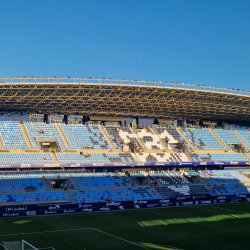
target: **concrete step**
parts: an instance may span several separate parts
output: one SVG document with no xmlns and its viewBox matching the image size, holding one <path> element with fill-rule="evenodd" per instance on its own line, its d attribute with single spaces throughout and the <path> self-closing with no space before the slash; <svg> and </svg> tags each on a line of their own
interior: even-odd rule
<svg viewBox="0 0 250 250">
<path fill-rule="evenodd" d="M 55 153 L 53 152 L 50 153 L 50 154 L 54 163 L 59 163 L 59 161 Z"/>
<path fill-rule="evenodd" d="M 55 125 L 59 133 L 59 134 L 63 141 L 65 146 L 66 146 L 67 150 L 70 150 L 71 148 L 71 146 L 65 134 L 64 133 L 64 132 L 60 124 L 55 123 Z"/>
<path fill-rule="evenodd" d="M 30 149 L 34 149 L 34 148 L 31 141 L 27 130 L 25 125 L 23 123 L 19 123 L 19 128 L 20 126 L 21 131 L 26 142 L 28 148 Z"/>
</svg>

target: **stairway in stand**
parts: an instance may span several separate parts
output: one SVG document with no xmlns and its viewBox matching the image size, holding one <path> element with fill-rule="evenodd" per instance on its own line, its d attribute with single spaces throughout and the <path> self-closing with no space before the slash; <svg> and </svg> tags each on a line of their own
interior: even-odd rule
<svg viewBox="0 0 250 250">
<path fill-rule="evenodd" d="M 59 163 L 58 159 L 55 153 L 53 152 L 50 153 L 53 161 L 53 163 Z"/>
<path fill-rule="evenodd" d="M 34 149 L 30 139 L 26 128 L 24 124 L 23 123 L 19 123 L 19 126 L 20 128 L 24 138 L 29 149 Z"/>
<path fill-rule="evenodd" d="M 59 134 L 63 141 L 65 146 L 66 146 L 67 150 L 70 150 L 71 148 L 71 146 L 66 136 L 65 135 L 63 130 L 60 124 L 55 123 L 55 125 L 59 133 Z"/>
<path fill-rule="evenodd" d="M 102 125 L 98 125 L 98 127 L 101 132 L 109 145 L 112 150 L 112 151 L 116 151 L 121 152 L 121 150 L 115 148 L 115 147 L 111 141 L 109 137 L 104 129 Z"/>
</svg>

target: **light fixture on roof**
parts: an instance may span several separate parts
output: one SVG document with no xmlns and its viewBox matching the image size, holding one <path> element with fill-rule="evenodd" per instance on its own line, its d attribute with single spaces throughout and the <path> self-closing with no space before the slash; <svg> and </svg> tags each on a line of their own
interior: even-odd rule
<svg viewBox="0 0 250 250">
<path fill-rule="evenodd" d="M 159 83 L 161 83 L 161 80 L 159 80 Z"/>
<path fill-rule="evenodd" d="M 76 77 L 75 75 L 75 79 L 78 79 L 77 75 Z"/>
<path fill-rule="evenodd" d="M 179 84 L 179 82 L 176 82 L 176 84 Z"/>
<path fill-rule="evenodd" d="M 92 79 L 92 77 L 89 77 L 89 79 Z"/>
<path fill-rule="evenodd" d="M 119 80 L 119 78 L 116 78 L 116 80 Z"/>
<path fill-rule="evenodd" d="M 53 76 L 54 79 L 56 79 L 56 76 Z"/>
<path fill-rule="evenodd" d="M 31 76 L 30 75 L 30 79 L 33 79 L 35 77 Z"/>
<path fill-rule="evenodd" d="M 14 76 L 14 79 L 17 79 L 18 77 L 19 76 Z M 7 76 L 6 78 L 8 78 Z"/>
<path fill-rule="evenodd" d="M 61 76 L 62 79 L 64 79 L 64 76 Z"/>
<path fill-rule="evenodd" d="M 47 75 L 46 78 L 49 78 Z"/>
<path fill-rule="evenodd" d="M 199 86 L 200 86 L 200 84 L 196 85 Z"/>
<path fill-rule="evenodd" d="M 110 79 L 111 82 L 112 80 L 112 78 L 108 78 Z"/>
<path fill-rule="evenodd" d="M 7 80 L 9 77 L 10 76 L 6 76 Z"/>
<path fill-rule="evenodd" d="M 98 77 L 95 78 L 98 79 Z"/>
<path fill-rule="evenodd" d="M 167 81 L 164 82 L 167 83 Z"/>
<path fill-rule="evenodd" d="M 66 77 L 69 79 L 70 79 L 70 76 Z"/>
<path fill-rule="evenodd" d="M 122 79 L 125 80 L 125 78 Z"/>
<path fill-rule="evenodd" d="M 133 80 L 136 81 L 137 81 L 137 79 Z"/>
<path fill-rule="evenodd" d="M 154 83 L 157 81 L 153 80 L 153 84 Z"/>
<path fill-rule="evenodd" d="M 42 76 L 38 76 L 39 80 L 41 77 Z"/>
</svg>

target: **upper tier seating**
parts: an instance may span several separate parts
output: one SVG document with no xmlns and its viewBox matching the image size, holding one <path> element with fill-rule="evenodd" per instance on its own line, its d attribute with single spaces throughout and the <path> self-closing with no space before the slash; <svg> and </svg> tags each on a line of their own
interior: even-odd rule
<svg viewBox="0 0 250 250">
<path fill-rule="evenodd" d="M 156 135 L 152 133 L 149 129 L 143 128 L 145 129 L 137 130 L 138 137 L 143 141 L 143 142 L 147 149 L 164 149 L 160 142 L 160 138 Z"/>
<path fill-rule="evenodd" d="M 185 162 L 189 161 L 187 155 L 183 153 L 136 153 L 137 158 L 141 161 L 139 162 Z"/>
<path fill-rule="evenodd" d="M 50 153 L 0 153 L 0 163 L 3 164 L 20 163 L 18 164 L 36 163 L 53 163 Z"/>
<path fill-rule="evenodd" d="M 85 155 L 81 155 L 78 153 L 56 153 L 58 159 L 60 163 L 72 163 L 76 162 L 91 163 L 98 163 L 98 162 L 102 163 L 117 162 L 119 163 L 132 162 L 134 161 L 131 156 L 130 154 L 126 153 L 127 154 L 119 153 L 102 153 L 104 154 L 98 153 L 92 153 L 87 155 L 90 155 L 90 158 L 86 157 Z"/>
<path fill-rule="evenodd" d="M 239 153 L 229 154 L 231 153 L 227 153 L 223 154 L 193 154 L 189 156 L 192 157 L 193 161 L 200 162 L 211 162 L 220 161 L 224 162 L 235 161 L 247 161 L 247 159 L 242 155 L 244 154 Z"/>
<path fill-rule="evenodd" d="M 118 141 L 122 141 L 126 142 L 133 141 L 137 146 L 142 148 L 142 147 L 138 141 L 137 138 L 139 138 L 137 134 L 132 133 L 128 127 L 106 127 L 106 130 L 109 136 L 111 136 L 112 141 L 115 146 L 119 148 L 117 140 Z"/>
<path fill-rule="evenodd" d="M 80 190 L 74 191 L 70 190 L 70 191 L 72 195 L 78 203 L 82 203 L 83 202 L 87 203 L 94 202 L 102 202 L 100 201 L 106 202 L 106 198 L 110 199 L 111 197 L 113 202 L 114 201 L 125 201 L 138 200 L 142 200 L 159 199 L 159 197 L 149 188 L 122 188 L 118 189 L 114 188 L 112 189 L 97 189 L 78 191 Z M 103 197 L 103 199 L 100 198 Z"/>
<path fill-rule="evenodd" d="M 35 124 L 27 122 L 24 122 L 25 125 L 29 134 L 31 141 L 32 144 L 34 148 L 40 148 L 40 146 L 38 143 L 38 141 L 48 140 L 49 141 L 58 141 L 59 144 L 62 149 L 65 149 L 66 147 L 63 142 L 62 138 L 61 138 L 57 129 L 55 125 L 53 124 Z M 39 133 L 42 131 L 44 131 L 44 133 Z"/>
<path fill-rule="evenodd" d="M 242 144 L 241 140 L 230 130 L 213 130 L 214 132 L 222 141 L 228 148 L 229 149 L 231 149 L 230 144 L 231 143 L 238 143 L 242 145 L 244 148 L 244 144 Z"/>
<path fill-rule="evenodd" d="M 81 149 L 85 146 L 90 146 L 95 148 L 93 149 L 110 149 L 110 147 L 99 128 L 97 126 L 79 125 L 61 125 L 62 128 L 72 148 L 77 149 Z"/>
<path fill-rule="evenodd" d="M 14 148 L 23 149 L 27 148 L 27 145 L 17 121 L 0 121 L 0 131 L 3 142 L 4 145 L 6 149 L 12 149 Z"/>
<path fill-rule="evenodd" d="M 213 150 L 224 150 L 224 148 L 219 142 L 211 133 L 208 129 L 187 129 L 183 131 L 185 135 L 189 137 L 189 139 L 196 148 L 196 149 Z"/>
<path fill-rule="evenodd" d="M 185 142 L 183 138 L 176 129 L 170 128 L 157 128 L 155 129 L 160 138 L 166 143 L 167 143 L 169 148 L 172 149 L 172 145 L 170 144 L 181 143 L 185 143 Z"/>
<path fill-rule="evenodd" d="M 120 139 L 119 132 L 118 132 L 116 127 L 111 127 L 107 126 L 109 127 L 103 127 L 107 134 L 109 136 L 112 143 L 115 147 L 116 149 L 120 149 L 121 148 L 120 143 L 116 140 L 119 139 Z"/>
<path fill-rule="evenodd" d="M 9 178 L 3 179 L 5 178 L 0 178 L 0 189 L 1 191 L 22 190 L 27 190 L 25 189 L 29 186 L 34 186 L 36 190 L 41 189 L 46 189 L 46 188 L 42 182 L 43 181 L 39 178 L 15 178 L 11 179 Z"/>
<path fill-rule="evenodd" d="M 93 176 L 88 176 L 74 177 L 74 179 L 81 188 L 94 187 L 108 187 L 127 186 L 132 186 L 132 183 L 124 176 L 99 176 L 91 175 Z"/>
<path fill-rule="evenodd" d="M 32 192 L 12 193 L 1 193 L 0 198 L 0 202 L 30 202 L 49 201 L 54 201 L 65 200 L 69 200 L 68 196 L 66 195 L 64 191 L 48 191 L 44 192 Z"/>
<path fill-rule="evenodd" d="M 250 132 L 249 134 L 248 130 L 244 129 L 235 129 L 235 130 L 246 143 L 250 146 Z"/>
</svg>

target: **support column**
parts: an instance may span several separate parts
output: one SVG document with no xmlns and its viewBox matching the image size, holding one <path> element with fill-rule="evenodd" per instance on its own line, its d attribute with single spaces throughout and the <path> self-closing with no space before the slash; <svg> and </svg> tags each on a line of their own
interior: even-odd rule
<svg viewBox="0 0 250 250">
<path fill-rule="evenodd" d="M 50 124 L 51 122 L 51 115 L 49 114 L 44 114 L 44 121 L 46 124 Z"/>
</svg>

